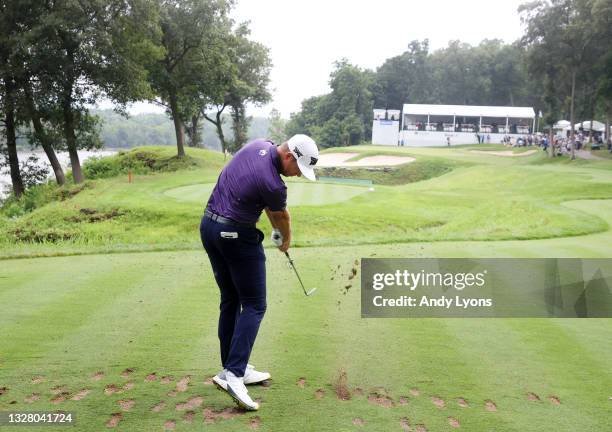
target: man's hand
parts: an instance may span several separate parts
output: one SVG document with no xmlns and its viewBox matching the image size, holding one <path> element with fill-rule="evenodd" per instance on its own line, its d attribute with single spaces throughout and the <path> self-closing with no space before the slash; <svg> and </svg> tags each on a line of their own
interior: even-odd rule
<svg viewBox="0 0 612 432">
<path fill-rule="evenodd" d="M 273 229 L 272 236 L 272 242 L 278 247 L 281 252 L 285 252 L 289 249 L 291 241 L 291 227 L 290 216 L 287 209 L 275 212 L 271 211 L 267 208 L 265 210 Z M 280 235 L 280 244 L 274 239 L 275 235 L 275 231 L 278 231 Z"/>
<path fill-rule="evenodd" d="M 283 237 L 279 229 L 275 228 L 272 231 L 271 236 L 271 240 L 275 246 L 280 247 L 282 246 L 283 242 Z"/>
</svg>

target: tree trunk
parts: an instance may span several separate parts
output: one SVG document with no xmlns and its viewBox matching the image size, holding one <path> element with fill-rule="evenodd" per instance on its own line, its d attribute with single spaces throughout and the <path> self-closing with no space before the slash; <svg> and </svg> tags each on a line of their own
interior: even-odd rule
<svg viewBox="0 0 612 432">
<path fill-rule="evenodd" d="M 571 157 L 571 161 L 575 159 L 575 135 L 574 124 L 575 120 L 574 115 L 575 88 L 576 84 L 576 69 L 574 68 L 572 72 L 571 96 L 570 111 L 571 132 L 570 135 Z"/>
<path fill-rule="evenodd" d="M 554 143 L 553 138 L 554 138 L 552 125 L 549 130 L 549 140 L 548 153 L 549 158 L 553 158 L 555 156 Z"/>
<path fill-rule="evenodd" d="M 191 126 L 187 129 L 189 129 L 190 140 L 189 143 L 190 147 L 201 147 L 201 138 L 199 130 L 199 123 L 200 115 L 193 115 L 191 119 Z"/>
<path fill-rule="evenodd" d="M 75 123 L 74 114 L 71 101 L 72 88 L 70 84 L 65 92 L 62 103 L 62 107 L 64 124 L 64 134 L 70 159 L 73 179 L 75 184 L 82 183 L 84 180 L 77 149 L 77 144 L 75 132 Z"/>
<path fill-rule="evenodd" d="M 223 123 L 222 122 L 222 113 L 225 108 L 224 105 L 221 109 L 216 112 L 216 121 L 207 116 L 204 112 L 202 113 L 205 119 L 214 125 L 215 125 L 218 138 L 219 138 L 224 156 L 225 159 L 226 154 L 227 146 L 222 127 Z"/>
<path fill-rule="evenodd" d="M 16 144 L 14 97 L 15 86 L 11 77 L 4 77 L 5 93 L 5 119 L 6 141 L 8 153 L 10 172 L 14 194 L 17 199 L 20 199 L 25 189 L 21 175 L 20 170 Z"/>
<path fill-rule="evenodd" d="M 171 112 L 174 124 L 176 137 L 177 149 L 177 155 L 180 159 L 185 157 L 184 142 L 184 127 L 183 123 L 180 118 L 178 110 L 178 103 L 176 94 L 171 94 L 169 99 Z"/>
<path fill-rule="evenodd" d="M 612 114 L 612 102 L 609 102 L 607 107 L 606 116 L 605 137 L 605 139 L 606 149 L 608 144 L 612 142 L 610 135 L 611 120 Z"/>
<path fill-rule="evenodd" d="M 31 120 L 34 126 L 35 134 L 47 156 L 54 172 L 57 183 L 60 186 L 65 184 L 65 176 L 60 163 L 45 131 L 41 121 L 40 114 L 36 108 L 33 100 L 32 93 L 29 82 L 25 81 L 23 85 L 28 113 Z"/>
</svg>

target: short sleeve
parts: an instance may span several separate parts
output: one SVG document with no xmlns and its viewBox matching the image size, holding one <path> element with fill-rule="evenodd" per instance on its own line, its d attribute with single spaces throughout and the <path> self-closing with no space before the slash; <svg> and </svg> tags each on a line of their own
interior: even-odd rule
<svg viewBox="0 0 612 432">
<path fill-rule="evenodd" d="M 263 196 L 263 200 L 266 206 L 272 211 L 280 211 L 285 210 L 287 203 L 287 188 L 283 184 L 283 186 L 272 190 L 268 189 L 264 191 Z"/>
</svg>

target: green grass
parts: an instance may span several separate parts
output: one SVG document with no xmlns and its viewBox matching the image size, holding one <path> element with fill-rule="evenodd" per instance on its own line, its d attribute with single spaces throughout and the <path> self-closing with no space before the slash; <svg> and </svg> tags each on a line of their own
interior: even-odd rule
<svg viewBox="0 0 612 432">
<path fill-rule="evenodd" d="M 296 245 L 291 254 L 307 287 L 318 287 L 316 295 L 305 298 L 283 255 L 267 248 L 268 306 L 251 361 L 273 373 L 272 387 L 252 387 L 251 394 L 263 402 L 259 412 L 203 424 L 203 408 L 218 410 L 233 406 L 229 397 L 205 382 L 218 368 L 216 325 L 219 294 L 206 256 L 199 243 L 198 225 L 207 188 L 214 183 L 224 162 L 221 155 L 187 149 L 196 164 L 187 169 L 137 176 L 131 185 L 125 175 L 91 181 L 88 187 L 58 203 L 38 197 L 30 210 L 0 217 L 1 255 L 23 258 L 0 260 L 0 386 L 9 388 L 0 398 L 0 410 L 75 410 L 78 431 L 104 430 L 111 413 L 121 412 L 117 401 L 131 399 L 136 403 L 115 429 L 122 431 L 163 431 L 166 420 L 176 420 L 176 430 L 248 431 L 249 422 L 259 419 L 261 431 L 310 430 L 324 431 L 401 430 L 400 419 L 406 417 L 413 428 L 423 423 L 429 431 L 451 431 L 447 417 L 455 417 L 466 431 L 611 431 L 612 321 L 608 319 L 360 319 L 359 277 L 348 279 L 355 260 L 368 257 L 610 257 L 612 208 L 612 162 L 549 160 L 540 153 L 515 159 L 474 154 L 466 148 L 385 149 L 385 153 L 414 156 L 418 163 L 449 167 L 441 173 L 392 186 L 375 182 L 373 192 L 366 187 L 288 181 Z M 92 391 L 82 400 L 51 404 L 51 389 L 62 384 L 71 395 L 85 388 Z M 194 396 L 204 397 L 191 425 L 174 406 Z M 353 397 L 348 402 L 336 399 L 333 385 L 342 370 L 346 372 Z M 41 234 L 71 235 L 65 241 L 17 241 L 14 233 L 25 235 Z M 367 401 L 369 393 L 384 393 L 395 402 L 389 409 Z M 108 384 L 123 385 L 132 380 L 134 388 L 108 396 L 103 391 Z M 190 375 L 188 391 L 168 396 L 179 378 Z M 176 378 L 171 384 L 144 381 L 152 373 Z M 484 409 L 486 399 L 496 402 L 497 413 Z M 378 152 L 372 146 L 359 146 L 349 151 Z M 23 400 L 35 392 L 41 399 L 29 405 Z M 156 414 L 150 408 L 164 400 L 167 406 Z M 436 408 L 431 397 L 444 399 L 445 408 Z M 97 370 L 106 373 L 100 382 L 90 379 Z M 542 401 L 528 401 L 527 392 L 537 393 Z M 119 376 L 127 367 L 135 370 L 129 378 Z M 469 408 L 459 407 L 456 398 L 466 398 Z M 33 385 L 32 377 L 43 375 L 46 381 Z M 361 428 L 352 424 L 356 417 L 366 422 Z M 559 397 L 560 406 L 550 403 L 549 396 Z M 319 388 L 325 393 L 319 401 L 314 394 Z M 304 377 L 304 388 L 295 384 Z"/>
<path fill-rule="evenodd" d="M 608 161 L 569 161 L 566 157 L 551 161 L 540 153 L 518 159 L 475 154 L 469 151 L 474 145 L 456 149 L 406 148 L 387 148 L 384 153 L 414 156 L 417 161 L 389 170 L 331 170 L 341 177 L 368 178 L 374 181 L 374 191 L 362 194 L 366 189 L 352 186 L 308 183 L 302 180 L 287 179 L 290 191 L 290 208 L 295 226 L 294 246 L 373 244 L 419 241 L 502 240 L 546 238 L 583 235 L 608 229 L 607 221 L 597 215 L 586 214 L 560 205 L 567 200 L 612 198 L 612 185 Z M 221 155 L 189 148 L 189 154 L 196 163 L 190 169 L 135 176 L 134 183 L 129 184 L 125 175 L 91 181 L 90 186 L 70 199 L 49 203 L 20 217 L 0 219 L 0 229 L 6 234 L 0 238 L 1 256 L 57 255 L 79 253 L 155 250 L 198 249 L 197 229 L 210 185 L 214 183 L 224 162 Z M 370 146 L 357 146 L 350 151 L 373 153 L 377 151 Z M 262 219 L 262 230 L 269 231 L 268 221 Z M 98 213 L 101 217 L 83 217 L 83 213 Z M 162 149 L 171 155 L 172 149 Z"/>
</svg>

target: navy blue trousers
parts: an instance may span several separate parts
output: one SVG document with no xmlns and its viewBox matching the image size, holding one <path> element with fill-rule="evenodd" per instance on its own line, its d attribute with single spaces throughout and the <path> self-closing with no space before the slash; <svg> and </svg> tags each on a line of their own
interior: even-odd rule
<svg viewBox="0 0 612 432">
<path fill-rule="evenodd" d="M 220 293 L 220 311 L 218 329 L 222 366 L 239 377 L 243 376 L 262 320 L 266 309 L 266 283 L 265 256 L 262 244 L 264 234 L 256 228 L 239 227 L 222 224 L 203 216 L 200 228 L 200 232 L 203 245 L 208 255 Z"/>
</svg>

